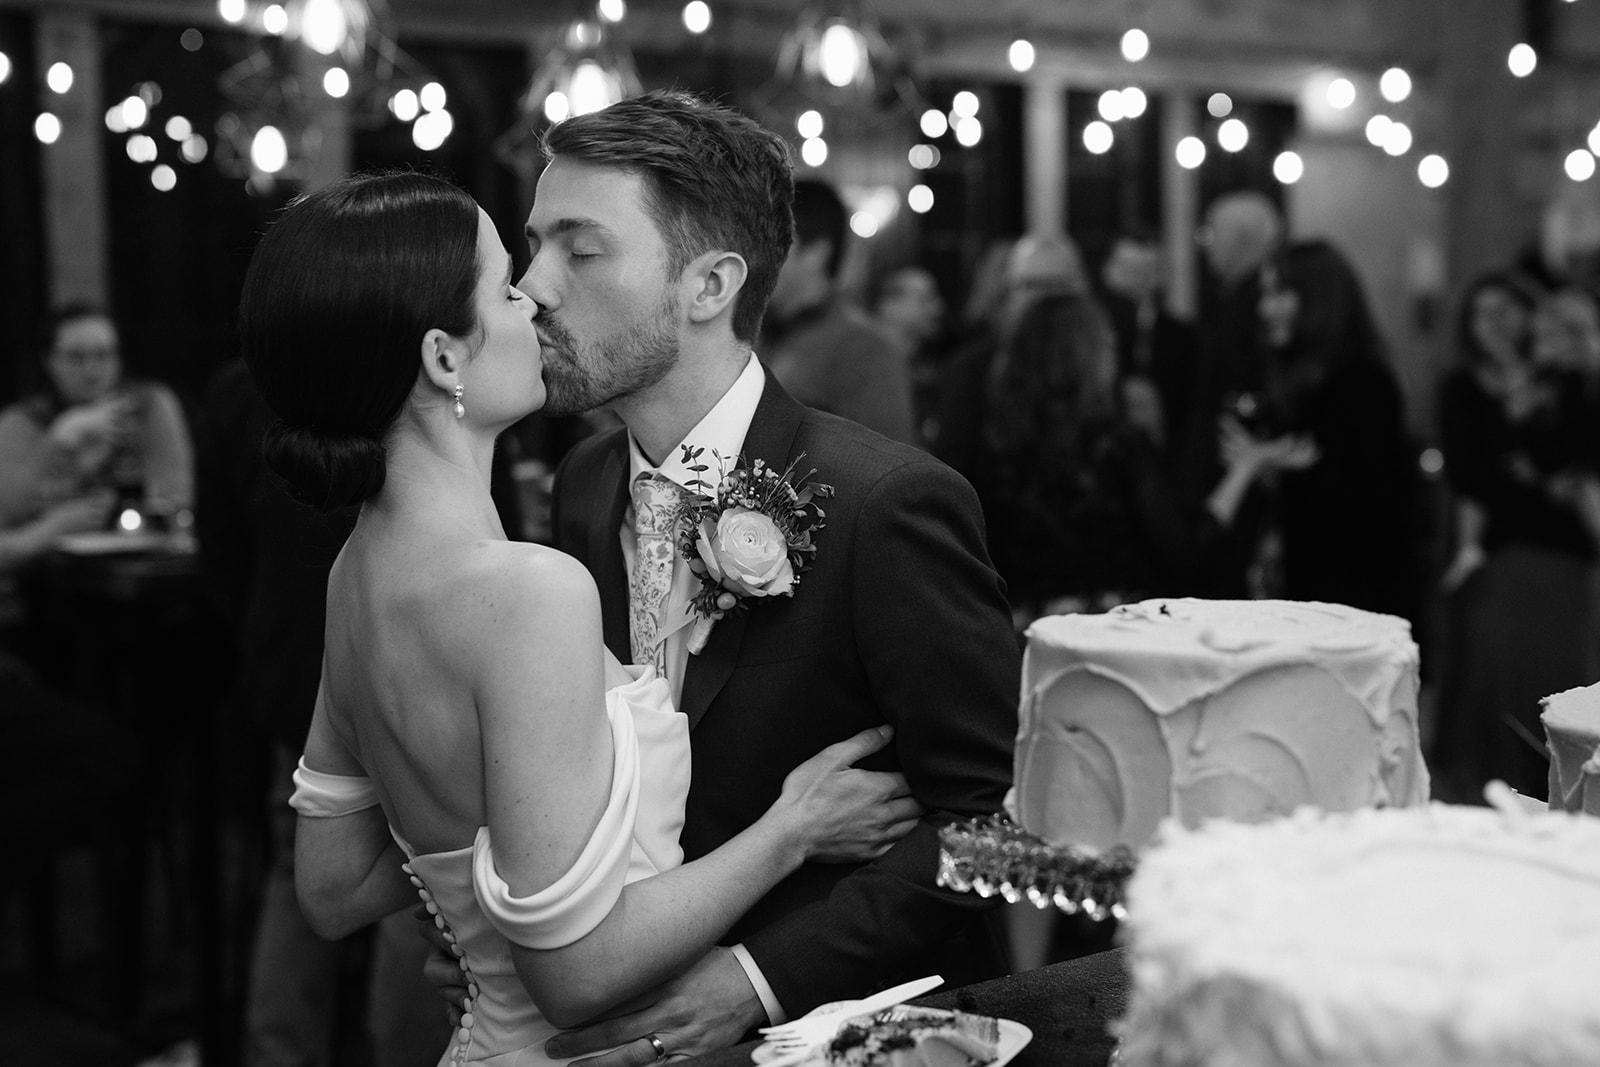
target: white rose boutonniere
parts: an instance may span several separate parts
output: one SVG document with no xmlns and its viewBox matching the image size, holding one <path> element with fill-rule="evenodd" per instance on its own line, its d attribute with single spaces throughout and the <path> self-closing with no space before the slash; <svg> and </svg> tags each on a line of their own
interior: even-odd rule
<svg viewBox="0 0 1600 1067">
<path fill-rule="evenodd" d="M 698 616 L 688 642 L 691 654 L 702 651 L 714 624 L 730 611 L 745 610 L 749 599 L 791 595 L 816 550 L 814 535 L 823 528 L 824 511 L 817 501 L 833 495 L 833 486 L 809 481 L 815 470 L 794 478 L 794 463 L 781 473 L 759 459 L 749 464 L 740 456 L 714 488 L 702 478 L 711 467 L 701 461 L 704 451 L 687 444 L 683 446 L 683 463 L 697 477 L 688 484 L 695 493 L 681 513 L 678 546 L 701 585 L 689 608 Z"/>
</svg>

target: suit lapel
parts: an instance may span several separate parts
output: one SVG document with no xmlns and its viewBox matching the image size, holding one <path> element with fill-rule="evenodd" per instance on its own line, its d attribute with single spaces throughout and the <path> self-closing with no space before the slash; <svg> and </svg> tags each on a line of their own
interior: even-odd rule
<svg viewBox="0 0 1600 1067">
<path fill-rule="evenodd" d="M 757 601 L 746 610 L 731 614 L 715 624 L 706 646 L 701 653 L 688 657 L 679 709 L 686 714 L 691 731 L 696 727 L 737 666 L 739 654 L 751 612 L 760 612 L 763 606 Z M 805 409 L 782 389 L 768 370 L 765 387 L 744 442 L 742 454 L 748 462 L 760 458 L 781 471 L 788 464 Z"/>
<path fill-rule="evenodd" d="M 595 496 L 594 522 L 590 524 L 588 549 L 591 567 L 600 595 L 605 643 L 622 663 L 632 663 L 629 633 L 628 594 L 626 568 L 621 549 L 620 531 L 628 499 L 627 488 L 626 434 L 618 434 L 619 447 L 608 450 L 594 488 Z"/>
</svg>

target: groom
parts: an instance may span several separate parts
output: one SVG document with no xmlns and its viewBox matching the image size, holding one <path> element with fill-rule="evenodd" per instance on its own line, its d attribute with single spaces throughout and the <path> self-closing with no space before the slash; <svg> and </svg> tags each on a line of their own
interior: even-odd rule
<svg viewBox="0 0 1600 1067">
<path fill-rule="evenodd" d="M 657 92 L 554 125 L 526 232 L 533 260 L 518 287 L 536 301 L 550 412 L 577 412 L 607 406 L 626 425 L 579 444 L 557 471 L 553 516 L 556 546 L 585 562 L 601 590 L 607 644 L 621 660 L 662 666 L 692 730 L 693 770 L 683 842 L 687 860 L 704 855 L 753 822 L 777 796 L 786 773 L 819 748 L 886 721 L 896 728 L 894 743 L 868 766 L 901 772 L 928 815 L 879 860 L 857 867 L 810 863 L 774 890 L 732 928 L 728 941 L 632 1012 L 551 1039 L 551 1055 L 572 1056 L 617 1047 L 592 1063 L 620 1067 L 699 1053 L 736 1043 L 753 1028 L 922 974 L 939 973 L 953 986 L 1006 973 L 998 912 L 992 902 L 936 888 L 937 830 L 943 820 L 999 810 L 1010 776 L 1019 675 L 1018 651 L 1002 586 L 988 560 L 978 503 L 968 483 L 925 453 L 795 403 L 767 374 L 750 347 L 792 240 L 790 159 L 784 141 L 739 114 L 681 93 Z M 688 603 L 699 582 L 683 558 L 637 568 L 662 559 L 634 527 L 657 506 L 636 507 L 631 489 L 642 474 L 689 483 L 682 445 L 698 448 L 714 485 L 720 457 L 742 456 L 834 486 L 811 565 L 788 596 L 754 597 L 713 624 L 703 649 L 691 654 Z"/>
</svg>

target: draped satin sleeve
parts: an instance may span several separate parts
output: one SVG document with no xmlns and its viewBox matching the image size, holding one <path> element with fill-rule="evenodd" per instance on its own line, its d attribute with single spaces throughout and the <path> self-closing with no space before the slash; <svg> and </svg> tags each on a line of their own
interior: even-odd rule
<svg viewBox="0 0 1600 1067">
<path fill-rule="evenodd" d="M 315 818 L 326 818 L 347 815 L 376 806 L 380 803 L 376 789 L 368 777 L 337 775 L 313 770 L 307 766 L 302 755 L 293 776 L 295 789 L 289 801 L 290 806 L 300 815 Z"/>
<path fill-rule="evenodd" d="M 489 828 L 481 826 L 475 838 L 473 860 L 474 890 L 481 909 L 498 931 L 513 943 L 535 950 L 558 948 L 577 941 L 595 929 L 615 905 L 629 877 L 630 863 L 635 855 L 641 796 L 649 792 L 649 783 L 642 783 L 640 749 L 635 721 L 642 704 L 682 721 L 671 709 L 669 689 L 648 669 L 632 683 L 607 692 L 607 708 L 614 748 L 610 792 L 606 807 L 576 863 L 550 885 L 528 896 L 515 897 L 495 867 Z M 682 802 L 680 793 L 678 804 L 680 828 Z"/>
</svg>

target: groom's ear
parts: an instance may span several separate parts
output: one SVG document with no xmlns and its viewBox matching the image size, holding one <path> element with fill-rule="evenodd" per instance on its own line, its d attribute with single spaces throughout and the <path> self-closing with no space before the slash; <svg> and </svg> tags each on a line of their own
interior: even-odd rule
<svg viewBox="0 0 1600 1067">
<path fill-rule="evenodd" d="M 435 328 L 425 332 L 419 347 L 422 376 L 439 389 L 447 393 L 451 393 L 459 382 L 460 373 L 466 362 L 467 351 L 464 342 L 441 329 Z"/>
<path fill-rule="evenodd" d="M 685 267 L 684 277 L 689 293 L 688 316 L 691 322 L 702 323 L 711 321 L 731 308 L 748 275 L 748 267 L 742 256 L 730 251 L 713 251 L 702 254 Z"/>
</svg>

